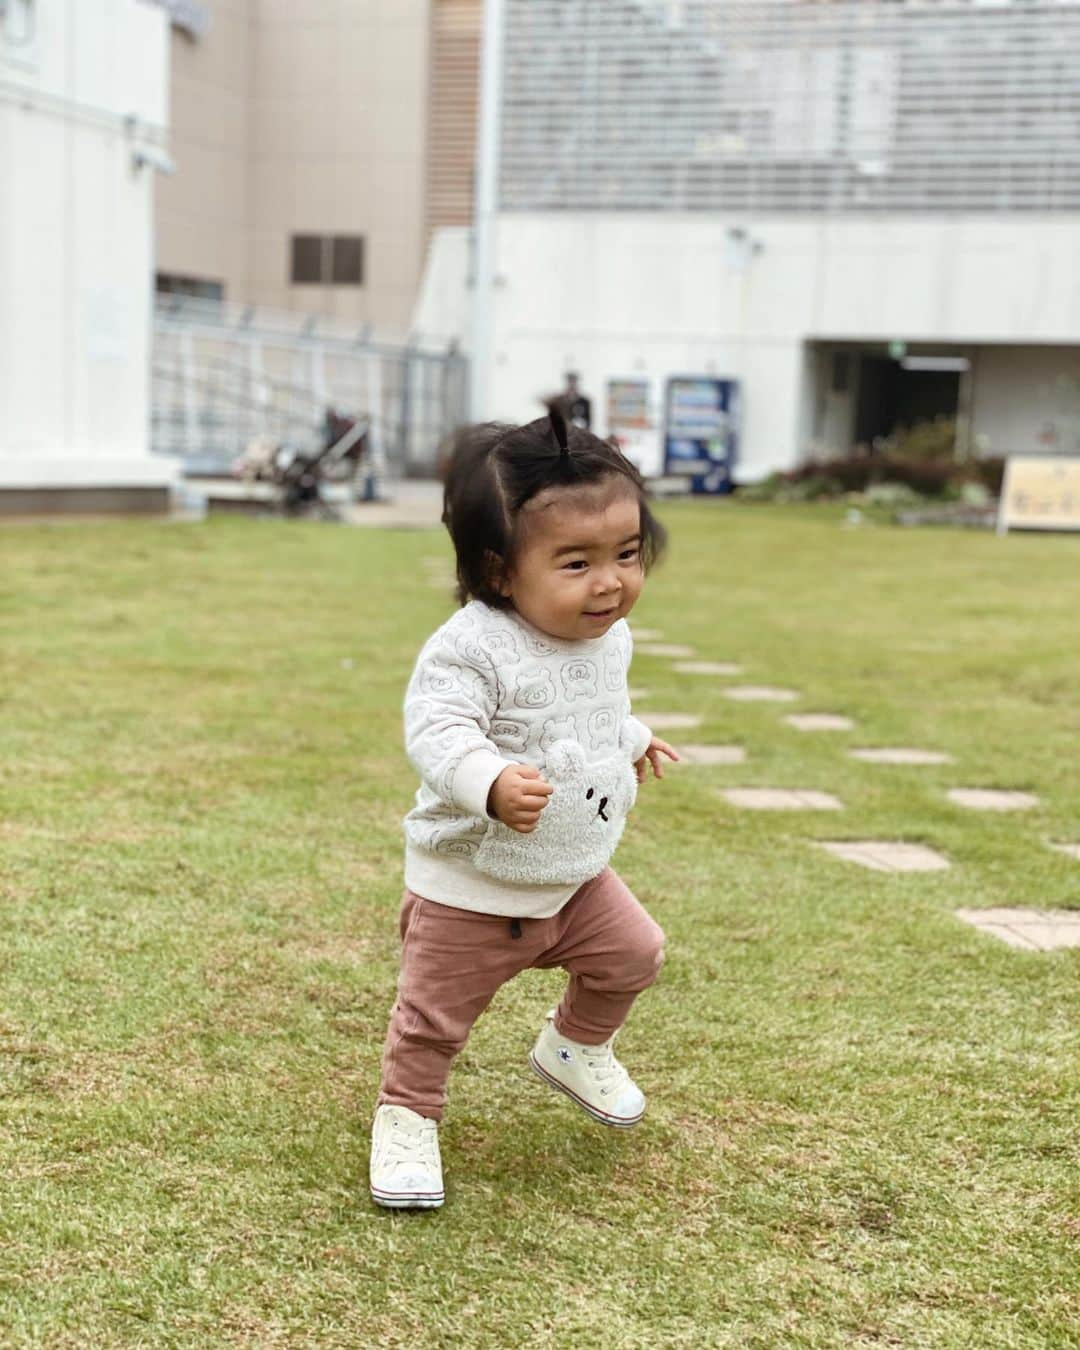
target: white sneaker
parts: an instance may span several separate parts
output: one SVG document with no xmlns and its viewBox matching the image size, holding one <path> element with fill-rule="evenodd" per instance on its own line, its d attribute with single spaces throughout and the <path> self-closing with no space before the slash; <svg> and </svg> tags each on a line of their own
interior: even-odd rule
<svg viewBox="0 0 1080 1350">
<path fill-rule="evenodd" d="M 531 1067 L 549 1085 L 563 1092 L 592 1116 L 607 1125 L 625 1128 L 635 1125 L 642 1117 L 645 1109 L 645 1097 L 630 1078 L 627 1071 L 614 1056 L 612 1048 L 613 1037 L 599 1045 L 587 1045 L 572 1040 L 557 1031 L 549 1013 L 549 1019 L 540 1034 L 530 1056 Z"/>
<path fill-rule="evenodd" d="M 442 1205 L 445 1197 L 438 1140 L 437 1122 L 402 1106 L 385 1104 L 377 1108 L 372 1128 L 370 1171 L 370 1190 L 375 1203 L 388 1208 L 436 1208 Z"/>
</svg>

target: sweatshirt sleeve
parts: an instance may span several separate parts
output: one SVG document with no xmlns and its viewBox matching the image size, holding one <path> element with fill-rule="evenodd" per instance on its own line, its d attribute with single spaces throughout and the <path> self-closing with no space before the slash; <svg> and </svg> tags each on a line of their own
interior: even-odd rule
<svg viewBox="0 0 1080 1350">
<path fill-rule="evenodd" d="M 624 722 L 624 741 L 629 743 L 632 761 L 636 762 L 644 755 L 652 739 L 652 733 L 649 727 L 630 712 L 629 694 L 627 694 L 627 705 L 628 713 Z M 629 625 L 625 625 L 626 661 L 625 666 L 628 679 L 633 653 L 633 640 Z"/>
<path fill-rule="evenodd" d="M 652 739 L 652 733 L 649 727 L 631 714 L 626 719 L 624 724 L 627 740 L 630 746 L 631 759 L 634 763 L 644 755 Z"/>
<path fill-rule="evenodd" d="M 441 629 L 423 648 L 406 692 L 404 711 L 406 753 L 427 787 L 444 802 L 475 816 L 486 817 L 489 790 L 497 777 L 512 761 L 503 757 L 488 735 L 497 706 L 497 679 L 493 667 L 465 657 L 455 646 L 452 635 Z"/>
</svg>

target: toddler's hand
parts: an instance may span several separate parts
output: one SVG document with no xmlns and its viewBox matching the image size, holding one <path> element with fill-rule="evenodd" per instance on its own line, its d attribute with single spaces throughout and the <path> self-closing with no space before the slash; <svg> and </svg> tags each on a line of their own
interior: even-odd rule
<svg viewBox="0 0 1080 1350">
<path fill-rule="evenodd" d="M 553 790 L 536 768 L 525 764 L 513 764 L 504 769 L 495 780 L 489 792 L 488 809 L 502 823 L 519 832 L 528 833 L 534 830 Z"/>
<path fill-rule="evenodd" d="M 644 783 L 647 773 L 646 765 L 651 763 L 654 775 L 658 779 L 663 777 L 663 771 L 659 756 L 663 755 L 673 761 L 679 761 L 681 756 L 667 743 L 654 736 L 651 741 L 643 756 L 634 765 L 639 783 Z"/>
</svg>

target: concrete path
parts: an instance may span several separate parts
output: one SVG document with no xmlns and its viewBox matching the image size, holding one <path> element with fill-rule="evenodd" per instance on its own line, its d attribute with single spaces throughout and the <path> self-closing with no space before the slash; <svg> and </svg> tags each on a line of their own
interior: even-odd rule
<svg viewBox="0 0 1080 1350">
<path fill-rule="evenodd" d="M 807 713 L 805 714 L 792 714 L 784 717 L 784 722 L 802 731 L 841 731 L 853 729 L 855 724 L 850 718 L 840 715 L 824 713 Z"/>
<path fill-rule="evenodd" d="M 989 908 L 981 910 L 959 909 L 955 911 L 957 917 L 1017 948 L 1032 951 L 1044 951 L 1068 947 L 1080 947 L 1080 911 L 1052 911 L 1006 908 Z"/>
<path fill-rule="evenodd" d="M 1024 792 L 987 789 L 950 789 L 947 793 L 948 798 L 956 804 L 977 810 L 1006 812 L 1029 809 L 1037 805 L 1039 801 L 1037 796 Z"/>
<path fill-rule="evenodd" d="M 742 669 L 739 665 L 728 662 L 698 661 L 678 661 L 673 664 L 673 668 L 676 672 L 684 674 L 724 676 L 732 676 L 740 674 Z"/>
<path fill-rule="evenodd" d="M 644 719 L 648 727 L 655 730 L 666 729 L 692 728 L 700 725 L 702 718 L 698 715 L 675 712 L 654 712 L 649 711 Z"/>
<path fill-rule="evenodd" d="M 828 793 L 815 790 L 801 790 L 758 788 L 734 788 L 723 790 L 721 794 L 730 804 L 746 809 L 763 810 L 843 810 L 843 804 L 835 797 Z"/>
<path fill-rule="evenodd" d="M 675 747 L 680 755 L 680 762 L 690 765 L 742 764 L 746 759 L 746 752 L 743 747 L 734 745 L 680 744 Z"/>
<path fill-rule="evenodd" d="M 441 529 L 442 483 L 429 480 L 403 480 L 386 488 L 387 501 L 371 503 L 359 502 L 348 505 L 344 512 L 346 523 L 356 526 L 408 529 Z"/>
<path fill-rule="evenodd" d="M 946 753 L 909 748 L 865 748 L 848 750 L 849 757 L 865 762 L 888 764 L 921 765 L 932 765 L 952 763 L 954 758 Z"/>
<path fill-rule="evenodd" d="M 681 657 L 690 658 L 695 655 L 695 651 L 692 647 L 680 644 L 674 644 L 654 642 L 645 642 L 637 641 L 635 645 L 635 653 L 642 653 L 659 657 Z"/>
<path fill-rule="evenodd" d="M 758 701 L 788 702 L 797 700 L 800 696 L 797 692 L 791 690 L 767 686 L 730 686 L 720 691 L 724 696 L 733 700 L 745 702 Z"/>
<path fill-rule="evenodd" d="M 950 863 L 941 854 L 923 845 L 898 842 L 876 841 L 846 841 L 826 842 L 818 841 L 818 845 L 835 856 L 871 869 L 886 872 L 921 872 L 949 869 Z"/>
</svg>

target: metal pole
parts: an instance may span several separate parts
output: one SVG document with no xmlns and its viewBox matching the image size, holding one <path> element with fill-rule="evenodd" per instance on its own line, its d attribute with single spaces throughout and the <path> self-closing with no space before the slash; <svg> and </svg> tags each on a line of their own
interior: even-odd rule
<svg viewBox="0 0 1080 1350">
<path fill-rule="evenodd" d="M 498 204 L 498 181 L 505 0 L 484 0 L 480 101 L 477 141 L 473 233 L 473 296 L 469 415 L 475 421 L 489 416 L 489 378 L 492 361 L 492 293 L 495 253 L 495 229 Z"/>
</svg>

